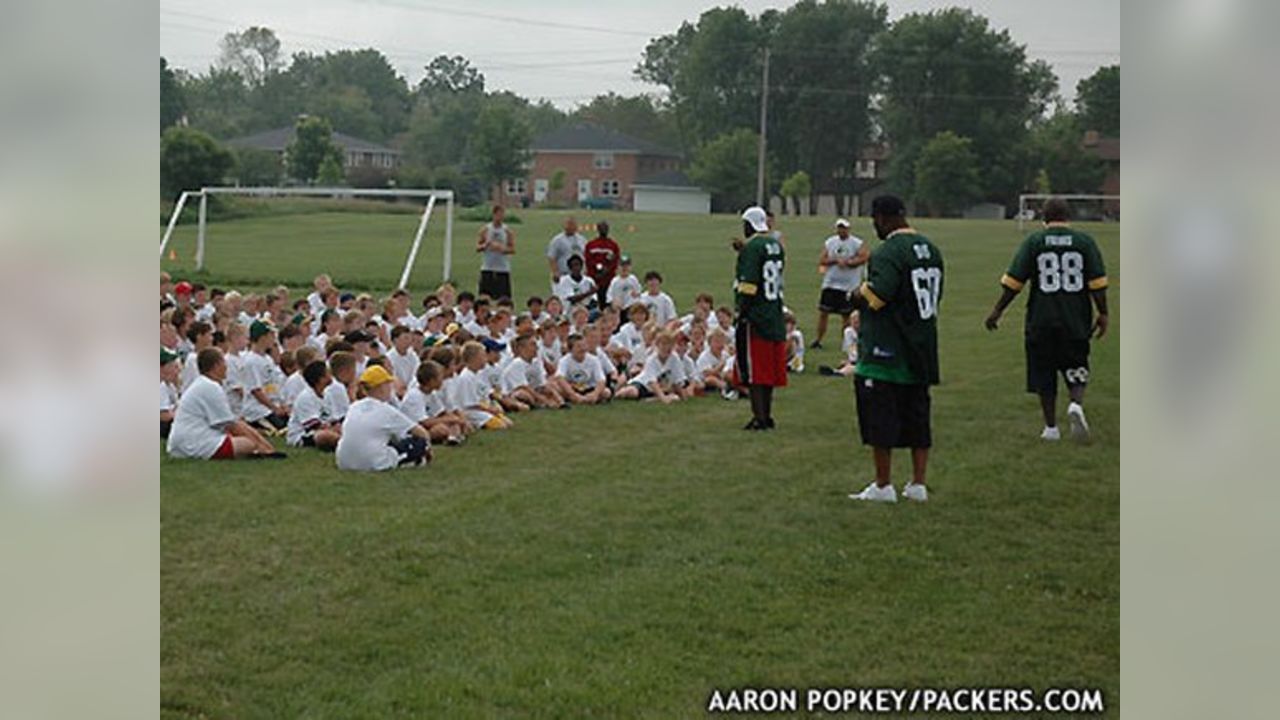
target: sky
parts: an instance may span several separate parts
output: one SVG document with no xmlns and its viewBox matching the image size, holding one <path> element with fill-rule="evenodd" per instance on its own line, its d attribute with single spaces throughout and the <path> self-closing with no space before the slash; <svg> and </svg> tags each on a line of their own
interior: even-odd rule
<svg viewBox="0 0 1280 720">
<path fill-rule="evenodd" d="M 608 91 L 626 95 L 661 90 L 632 78 L 632 72 L 648 39 L 675 31 L 683 21 L 694 21 L 707 8 L 736 3 L 753 15 L 771 7 L 783 9 L 793 3 L 780 0 L 699 3 L 686 0 L 654 0 L 603 3 L 598 0 L 543 0 L 537 4 L 512 0 L 225 0 L 201 4 L 192 0 L 160 0 L 160 49 L 171 65 L 201 74 L 217 59 L 219 39 L 227 32 L 257 25 L 272 28 L 280 39 L 284 58 L 295 52 L 371 47 L 379 49 L 413 87 L 423 75 L 423 67 L 437 54 L 464 55 L 485 74 L 488 89 L 509 90 L 532 100 L 545 99 L 566 110 Z M 971 8 L 1027 47 L 1029 57 L 1048 61 L 1057 73 L 1063 98 L 1073 100 L 1077 82 L 1104 65 L 1120 63 L 1120 3 L 1116 0 L 975 0 L 971 2 L 943 2 L 936 0 L 889 0 L 890 18 L 957 5 Z"/>
</svg>

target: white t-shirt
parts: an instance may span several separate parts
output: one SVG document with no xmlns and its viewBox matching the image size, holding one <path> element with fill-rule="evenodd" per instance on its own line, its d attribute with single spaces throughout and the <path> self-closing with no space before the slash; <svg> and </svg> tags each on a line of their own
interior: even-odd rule
<svg viewBox="0 0 1280 720">
<path fill-rule="evenodd" d="M 660 360 L 657 351 L 650 355 L 645 362 L 642 372 L 633 381 L 646 386 L 655 382 L 667 387 L 677 385 L 686 381 L 684 365 L 678 355 L 673 351 L 665 361 Z"/>
<path fill-rule="evenodd" d="M 225 440 L 227 427 L 237 419 L 227 401 L 227 396 L 221 385 L 204 375 L 196 379 L 181 397 L 167 443 L 167 451 L 172 457 L 208 459 L 213 456 Z"/>
<path fill-rule="evenodd" d="M 572 354 L 566 354 L 560 359 L 557 370 L 557 374 L 564 379 L 579 392 L 594 390 L 597 385 L 605 382 L 605 376 L 598 359 L 593 355 L 587 354 L 581 362 L 575 360 Z"/>
<path fill-rule="evenodd" d="M 642 290 L 641 284 L 636 276 L 633 274 L 626 277 L 616 276 L 612 279 L 607 290 L 606 299 L 609 304 L 619 309 L 624 310 L 639 300 Z"/>
<path fill-rule="evenodd" d="M 826 289 L 830 288 L 845 291 L 851 291 L 862 283 L 863 266 L 848 268 L 833 264 L 827 267 L 823 279 L 821 288 Z M 832 235 L 825 241 L 824 248 L 828 259 L 832 261 L 853 259 L 863 245 L 863 241 L 850 233 L 849 238 L 842 239 L 837 235 Z"/>
<path fill-rule="evenodd" d="M 400 404 L 400 410 L 413 421 L 420 422 L 425 419 L 435 417 L 446 411 L 442 390 L 433 391 L 429 393 L 423 391 L 418 384 L 409 389 Z"/>
<path fill-rule="evenodd" d="M 472 408 L 484 404 L 488 405 L 489 397 L 489 384 L 486 378 L 466 367 L 456 378 L 453 390 L 455 404 L 462 408 Z"/>
<path fill-rule="evenodd" d="M 488 247 L 483 251 L 481 269 L 483 271 L 510 273 L 510 257 L 505 251 L 510 247 L 509 234 L 508 228 L 504 225 L 495 227 L 492 221 L 483 227 Z"/>
<path fill-rule="evenodd" d="M 848 359 L 852 362 L 856 361 L 858 345 L 858 333 L 852 326 L 846 326 L 843 333 L 842 346 L 842 350 Z"/>
<path fill-rule="evenodd" d="M 562 356 L 562 352 L 559 339 L 557 336 L 551 345 L 547 345 L 540 341 L 538 348 L 538 358 L 543 362 L 548 364 L 554 368 L 557 366 Z"/>
<path fill-rule="evenodd" d="M 545 369 L 539 359 L 535 357 L 532 363 L 519 357 L 515 357 L 507 365 L 502 375 L 502 385 L 504 393 L 510 393 L 521 387 L 528 387 L 535 390 L 544 386 L 546 381 Z"/>
<path fill-rule="evenodd" d="M 408 349 L 404 355 L 400 354 L 394 347 L 386 353 L 386 357 L 390 363 L 393 375 L 401 382 L 407 386 L 414 386 L 416 382 L 416 374 L 420 361 L 419 357 L 412 349 Z"/>
<path fill-rule="evenodd" d="M 323 397 L 324 405 L 324 413 L 327 418 L 333 421 L 338 421 L 344 419 L 351 403 L 347 388 L 342 383 L 334 381 L 326 389 Z"/>
<path fill-rule="evenodd" d="M 379 471 L 395 468 L 399 462 L 399 453 L 387 443 L 408 435 L 415 423 L 406 415 L 387 403 L 372 397 L 365 397 L 351 404 L 342 425 L 341 437 L 338 443 L 335 455 L 337 467 L 343 470 Z"/>
<path fill-rule="evenodd" d="M 304 384 L 303 389 L 296 397 L 292 405 L 291 412 L 286 430 L 286 442 L 291 446 L 301 446 L 304 433 L 312 427 L 327 420 L 324 410 L 324 402 L 321 396 L 311 387 Z"/>
<path fill-rule="evenodd" d="M 553 293 L 560 298 L 567 308 L 571 303 L 570 299 L 585 292 L 595 292 L 596 286 L 593 279 L 585 275 L 576 281 L 571 275 L 565 274 L 554 284 Z M 584 300 L 589 303 L 594 297 L 589 297 Z"/>
<path fill-rule="evenodd" d="M 660 290 L 656 296 L 646 293 L 641 295 L 639 301 L 647 307 L 653 320 L 661 327 L 670 321 L 677 318 L 677 312 L 673 301 L 669 295 Z"/>
<path fill-rule="evenodd" d="M 200 375 L 197 362 L 198 353 L 194 352 L 188 355 L 180 372 L 179 383 L 179 392 L 184 392 L 196 378 Z"/>
<path fill-rule="evenodd" d="M 319 291 L 314 291 L 309 294 L 307 300 L 312 314 L 318 316 L 326 309 L 324 302 Z"/>
<path fill-rule="evenodd" d="M 292 405 L 296 399 L 308 386 L 305 379 L 302 375 L 301 371 L 295 371 L 286 378 L 281 388 L 280 394 L 282 402 L 287 405 Z"/>
<path fill-rule="evenodd" d="M 160 382 L 160 404 L 159 411 L 175 410 L 178 400 L 178 393 L 175 387 L 162 379 Z"/>
<path fill-rule="evenodd" d="M 241 414 L 244 419 L 252 423 L 271 414 L 271 409 L 259 401 L 253 394 L 253 390 L 262 389 L 269 398 L 275 393 L 271 368 L 274 363 L 270 357 L 250 350 L 244 355 L 241 371 L 241 381 L 244 392 L 244 397 Z"/>
<path fill-rule="evenodd" d="M 644 348 L 644 342 L 643 333 L 634 323 L 628 322 L 620 327 L 610 340 L 610 345 L 627 350 L 635 358 L 639 352 Z"/>
<path fill-rule="evenodd" d="M 672 352 L 679 357 L 682 367 L 682 369 L 686 382 L 696 379 L 701 379 L 701 375 L 697 370 L 696 359 L 691 357 L 689 353 L 680 354 Z"/>
<path fill-rule="evenodd" d="M 602 370 L 606 376 L 610 376 L 617 372 L 617 368 L 603 347 L 599 347 L 595 352 L 595 356 L 599 362 Z"/>
<path fill-rule="evenodd" d="M 716 356 L 708 346 L 699 356 L 696 363 L 696 368 L 699 375 L 705 375 L 706 371 L 722 372 L 725 367 L 725 363 L 728 357 L 728 353 L 723 351 L 720 356 Z"/>
</svg>

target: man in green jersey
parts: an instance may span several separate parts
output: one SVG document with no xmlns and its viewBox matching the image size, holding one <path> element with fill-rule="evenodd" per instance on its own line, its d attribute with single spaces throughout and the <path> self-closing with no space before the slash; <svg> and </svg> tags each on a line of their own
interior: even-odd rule
<svg viewBox="0 0 1280 720">
<path fill-rule="evenodd" d="M 1069 210 L 1065 201 L 1053 197 L 1043 207 L 1044 228 L 1028 236 L 1021 245 L 1001 280 L 1002 294 L 985 323 L 988 330 L 995 330 L 1004 311 L 1016 295 L 1030 282 L 1025 323 L 1025 340 L 1027 391 L 1040 396 L 1045 425 L 1041 439 L 1057 442 L 1061 437 L 1056 418 L 1057 374 L 1062 373 L 1070 398 L 1067 415 L 1073 437 L 1080 440 L 1088 439 L 1089 429 L 1082 404 L 1089 375 L 1090 336 L 1103 337 L 1108 326 L 1107 277 L 1101 253 L 1092 237 L 1068 226 Z M 1098 314 L 1093 316 L 1094 305 Z"/>
<path fill-rule="evenodd" d="M 786 348 L 786 329 L 783 306 L 783 274 L 785 251 L 780 241 L 771 235 L 765 211 L 759 207 L 750 207 L 742 215 L 745 242 L 738 252 L 734 287 L 737 312 L 734 337 L 736 346 L 735 369 L 739 383 L 749 387 L 753 417 L 743 429 L 750 430 L 771 430 L 776 426 L 771 413 L 773 388 L 787 385 Z"/>
<path fill-rule="evenodd" d="M 866 280 L 849 294 L 852 306 L 861 311 L 858 359 L 854 377 L 861 441 L 873 449 L 876 479 L 859 493 L 849 495 L 851 499 L 881 502 L 897 502 L 897 494 L 890 480 L 892 448 L 911 448 L 913 479 L 903 487 L 903 497 L 922 502 L 928 499 L 925 476 L 931 437 L 929 386 L 940 382 L 937 349 L 937 315 L 943 287 L 943 256 L 936 246 L 907 223 L 902 199 L 887 194 L 873 199 L 872 217 L 877 236 L 884 242 L 870 254 Z"/>
</svg>

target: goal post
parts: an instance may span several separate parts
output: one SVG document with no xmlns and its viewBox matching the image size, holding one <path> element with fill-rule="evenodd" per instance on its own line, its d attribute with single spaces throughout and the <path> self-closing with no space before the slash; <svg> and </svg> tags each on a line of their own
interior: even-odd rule
<svg viewBox="0 0 1280 720">
<path fill-rule="evenodd" d="M 1119 219 L 1120 195 L 1086 194 L 1051 194 L 1020 194 L 1017 216 L 1018 231 L 1024 231 L 1026 222 L 1040 218 L 1040 209 L 1047 200 L 1055 198 L 1065 201 L 1073 208 L 1073 217 L 1082 214 L 1076 209 L 1083 205 L 1087 205 L 1091 208 L 1086 214 L 1090 216 L 1078 219 L 1107 221 Z"/>
<path fill-rule="evenodd" d="M 199 209 L 197 225 L 195 258 L 196 270 L 203 270 L 208 229 L 207 214 L 208 200 L 211 196 L 230 195 L 270 197 L 304 196 L 343 199 L 366 197 L 371 198 L 400 198 L 421 199 L 425 202 L 417 229 L 411 243 L 405 265 L 399 279 L 398 288 L 406 287 L 432 214 L 438 201 L 445 202 L 445 232 L 442 263 L 443 267 L 442 279 L 448 281 L 451 275 L 453 221 L 455 196 L 453 190 L 416 188 L 394 189 L 369 189 L 338 187 L 251 187 L 217 186 L 182 192 L 179 197 L 161 240 L 160 248 L 161 258 L 180 216 L 189 200 L 197 200 Z"/>
</svg>

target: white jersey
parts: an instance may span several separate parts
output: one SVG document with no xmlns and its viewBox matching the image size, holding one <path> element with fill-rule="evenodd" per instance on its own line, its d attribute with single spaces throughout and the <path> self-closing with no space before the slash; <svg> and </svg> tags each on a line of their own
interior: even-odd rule
<svg viewBox="0 0 1280 720">
<path fill-rule="evenodd" d="M 684 376 L 686 382 L 701 378 L 701 374 L 697 371 L 696 360 L 688 353 L 682 354 L 678 354 L 673 351 L 673 354 L 677 355 L 681 363 Z"/>
<path fill-rule="evenodd" d="M 351 404 L 342 425 L 342 432 L 335 454 L 337 468 L 344 470 L 376 471 L 392 469 L 399 463 L 399 452 L 388 443 L 408 435 L 415 423 L 403 413 L 387 403 L 372 397 L 366 397 Z"/>
<path fill-rule="evenodd" d="M 728 353 L 722 351 L 721 355 L 717 356 L 708 346 L 699 356 L 696 362 L 696 368 L 699 375 L 705 376 L 708 371 L 718 374 L 724 371 Z"/>
<path fill-rule="evenodd" d="M 300 370 L 288 376 L 281 387 L 280 396 L 283 403 L 291 406 L 299 395 L 308 387 L 307 383 Z"/>
<path fill-rule="evenodd" d="M 439 415 L 446 410 L 441 391 L 424 392 L 419 385 L 414 385 L 407 392 L 400 404 L 399 409 L 415 423 Z"/>
<path fill-rule="evenodd" d="M 609 304 L 620 310 L 624 310 L 639 300 L 642 290 L 641 283 L 635 275 L 629 275 L 625 277 L 616 276 L 612 279 L 607 290 L 606 299 Z"/>
<path fill-rule="evenodd" d="M 628 322 L 620 327 L 610 340 L 609 345 L 628 351 L 635 360 L 644 347 L 643 333 L 634 323 Z"/>
<path fill-rule="evenodd" d="M 535 390 L 544 387 L 546 380 L 545 368 L 539 359 L 535 357 L 531 362 L 517 356 L 509 362 L 502 374 L 502 388 L 504 393 L 510 393 L 521 387 L 528 387 Z"/>
<path fill-rule="evenodd" d="M 613 376 L 617 371 L 616 366 L 603 347 L 598 347 L 594 355 L 600 363 L 602 369 L 606 376 Z"/>
<path fill-rule="evenodd" d="M 642 372 L 632 381 L 647 386 L 655 382 L 662 386 L 667 387 L 678 385 L 686 381 L 683 363 L 677 354 L 672 352 L 665 361 L 661 360 L 655 351 L 645 361 Z"/>
<path fill-rule="evenodd" d="M 160 389 L 159 400 L 160 404 L 159 411 L 175 411 L 178 401 L 178 392 L 176 388 L 168 382 L 160 380 Z"/>
<path fill-rule="evenodd" d="M 206 376 L 202 375 L 194 381 L 180 399 L 167 443 L 167 451 L 172 457 L 207 459 L 213 456 L 221 446 L 227 436 L 226 428 L 236 421 L 237 417 L 228 404 L 225 392 L 219 384 Z"/>
<path fill-rule="evenodd" d="M 554 368 L 557 367 L 562 356 L 562 352 L 560 342 L 557 337 L 550 346 L 543 343 L 539 343 L 538 354 L 538 359 Z"/>
<path fill-rule="evenodd" d="M 407 387 L 413 387 L 416 383 L 416 373 L 420 362 L 419 357 L 412 349 L 408 349 L 405 353 L 401 355 L 394 347 L 385 354 L 391 366 L 392 374 Z"/>
<path fill-rule="evenodd" d="M 580 392 L 593 390 L 596 386 L 605 382 L 605 375 L 598 359 L 594 355 L 586 354 L 581 362 L 577 361 L 570 353 L 560 359 L 557 370 L 557 374 L 564 379 L 576 390 Z"/>
<path fill-rule="evenodd" d="M 487 380 L 480 374 L 466 367 L 456 378 L 453 389 L 454 401 L 457 406 L 465 409 L 489 404 L 489 385 Z"/>
<path fill-rule="evenodd" d="M 241 382 L 244 394 L 241 416 L 249 422 L 255 422 L 271 414 L 271 409 L 258 400 L 253 394 L 253 390 L 262 390 L 270 398 L 277 393 L 271 368 L 274 363 L 269 356 L 250 351 L 244 357 L 241 370 Z"/>
<path fill-rule="evenodd" d="M 178 389 L 180 393 L 185 391 L 196 378 L 200 375 L 197 362 L 198 353 L 192 352 L 186 359 L 180 372 Z"/>
<path fill-rule="evenodd" d="M 653 320 L 661 327 L 678 317 L 675 305 L 671 297 L 664 292 L 659 291 L 656 295 L 645 293 L 640 296 L 639 301 L 647 307 Z"/>
<path fill-rule="evenodd" d="M 826 268 L 821 287 L 825 289 L 835 289 L 847 292 L 852 290 L 861 284 L 863 275 L 863 266 L 849 268 L 831 264 Z M 842 239 L 837 235 L 832 235 L 825 241 L 824 248 L 827 258 L 832 261 L 853 259 L 863 245 L 863 240 L 851 234 L 846 238 Z"/>
<path fill-rule="evenodd" d="M 327 420 L 324 411 L 324 402 L 321 396 L 311 387 L 304 384 L 304 389 L 295 397 L 286 429 L 286 443 L 291 446 L 301 446 L 303 437 L 307 431 L 315 429 L 319 425 Z"/>
<path fill-rule="evenodd" d="M 332 421 L 341 421 L 347 413 L 351 403 L 347 387 L 340 383 L 335 381 L 326 388 L 323 398 L 325 416 Z"/>
<path fill-rule="evenodd" d="M 593 279 L 585 275 L 576 280 L 570 274 L 565 274 L 554 284 L 553 291 L 556 296 L 560 298 L 566 307 L 571 306 L 571 298 L 588 292 L 593 293 L 597 290 Z M 593 295 L 581 301 L 589 303 L 595 299 Z"/>
</svg>

